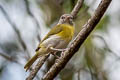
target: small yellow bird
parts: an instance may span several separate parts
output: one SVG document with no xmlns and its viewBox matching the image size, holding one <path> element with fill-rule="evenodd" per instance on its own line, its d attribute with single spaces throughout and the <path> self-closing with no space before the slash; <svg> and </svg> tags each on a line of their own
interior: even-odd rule
<svg viewBox="0 0 120 80">
<path fill-rule="evenodd" d="M 44 56 L 53 50 L 58 50 L 58 52 L 61 48 L 61 50 L 67 47 L 67 46 L 72 39 L 72 38 L 74 34 L 74 27 L 73 20 L 73 16 L 72 16 L 69 14 L 65 14 L 63 15 L 62 15 L 57 25 L 50 30 L 50 32 L 48 32 L 48 33 L 43 39 L 40 43 L 37 49 L 36 50 L 36 54 L 28 61 L 24 67 L 25 70 L 27 71 L 30 67 L 35 61 L 38 57 Z"/>
</svg>

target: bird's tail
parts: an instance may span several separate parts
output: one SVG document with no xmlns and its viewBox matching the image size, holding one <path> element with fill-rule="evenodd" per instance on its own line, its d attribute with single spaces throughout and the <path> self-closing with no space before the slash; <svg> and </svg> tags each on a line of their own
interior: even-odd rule
<svg viewBox="0 0 120 80">
<path fill-rule="evenodd" d="M 25 70 L 28 71 L 26 70 L 30 69 L 31 65 L 37 60 L 38 56 L 38 54 L 35 54 L 26 64 L 24 67 Z"/>
</svg>

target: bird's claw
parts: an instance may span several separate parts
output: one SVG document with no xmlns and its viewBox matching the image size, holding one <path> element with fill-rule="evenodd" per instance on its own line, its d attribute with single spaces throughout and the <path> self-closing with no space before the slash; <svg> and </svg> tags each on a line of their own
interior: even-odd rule
<svg viewBox="0 0 120 80">
<path fill-rule="evenodd" d="M 58 49 L 51 47 L 50 46 L 50 50 L 57 52 L 55 51 L 59 52 L 57 51 L 62 52 L 66 50 L 67 49 Z"/>
</svg>

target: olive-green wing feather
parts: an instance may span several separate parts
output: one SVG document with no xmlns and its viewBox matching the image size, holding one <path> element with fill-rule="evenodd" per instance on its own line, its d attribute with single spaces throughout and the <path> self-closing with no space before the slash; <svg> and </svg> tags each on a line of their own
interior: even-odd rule
<svg viewBox="0 0 120 80">
<path fill-rule="evenodd" d="M 42 40 L 39 45 L 41 44 L 41 43 L 52 35 L 56 34 L 62 31 L 62 24 L 58 25 L 52 28 L 48 33 Z M 40 48 L 40 46 L 37 46 L 39 47 L 35 50 L 38 51 Z"/>
<path fill-rule="evenodd" d="M 58 25 L 54 27 L 53 27 L 43 39 L 40 43 L 41 43 L 45 40 L 52 35 L 56 34 L 62 31 L 62 25 Z"/>
</svg>

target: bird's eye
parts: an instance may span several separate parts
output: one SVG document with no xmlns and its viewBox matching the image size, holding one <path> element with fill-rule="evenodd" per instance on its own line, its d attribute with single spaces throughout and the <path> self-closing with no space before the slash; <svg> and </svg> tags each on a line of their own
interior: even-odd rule
<svg viewBox="0 0 120 80">
<path fill-rule="evenodd" d="M 64 15 L 63 17 L 62 15 L 61 19 L 65 19 Z"/>
</svg>

